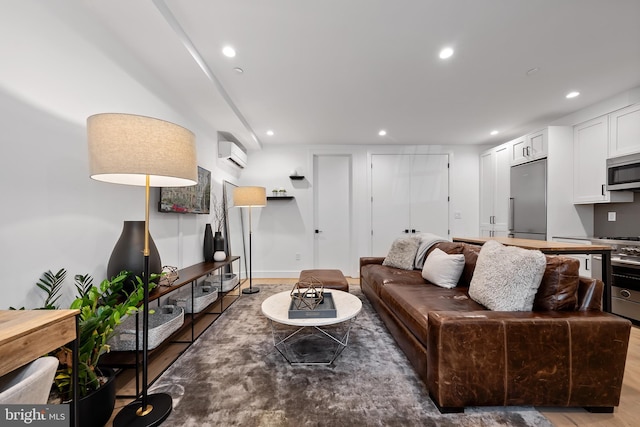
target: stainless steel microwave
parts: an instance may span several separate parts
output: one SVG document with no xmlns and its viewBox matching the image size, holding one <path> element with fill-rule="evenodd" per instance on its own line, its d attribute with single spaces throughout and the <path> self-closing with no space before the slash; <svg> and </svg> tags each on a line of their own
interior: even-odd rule
<svg viewBox="0 0 640 427">
<path fill-rule="evenodd" d="M 630 190 L 635 189 L 640 191 L 640 153 L 638 154 L 634 154 L 612 158 L 606 160 L 607 170 L 607 179 L 606 190 Z"/>
</svg>

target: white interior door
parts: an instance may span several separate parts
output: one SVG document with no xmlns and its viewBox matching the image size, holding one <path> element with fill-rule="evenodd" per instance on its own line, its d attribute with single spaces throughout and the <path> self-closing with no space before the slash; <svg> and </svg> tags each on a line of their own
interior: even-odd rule
<svg viewBox="0 0 640 427">
<path fill-rule="evenodd" d="M 352 274 L 351 269 L 352 254 L 351 241 L 351 189 L 352 163 L 350 155 L 314 155 L 314 195 L 315 199 L 314 238 L 314 268 L 340 269 L 347 275 Z"/>
<path fill-rule="evenodd" d="M 372 230 L 371 237 L 371 256 L 386 256 L 391 245 L 396 238 L 420 232 L 428 232 L 448 238 L 449 226 L 449 200 L 448 155 L 396 155 L 375 155 L 371 157 Z"/>
<path fill-rule="evenodd" d="M 410 226 L 410 193 L 411 159 L 409 155 L 376 155 L 371 156 L 372 215 L 371 256 L 383 256 L 387 254 L 392 243 L 396 238 L 406 234 Z"/>
<path fill-rule="evenodd" d="M 412 233 L 427 232 L 435 234 L 444 238 L 448 238 L 449 228 L 449 192 L 448 169 L 448 155 L 413 155 L 412 162 L 410 208 L 410 228 Z"/>
</svg>

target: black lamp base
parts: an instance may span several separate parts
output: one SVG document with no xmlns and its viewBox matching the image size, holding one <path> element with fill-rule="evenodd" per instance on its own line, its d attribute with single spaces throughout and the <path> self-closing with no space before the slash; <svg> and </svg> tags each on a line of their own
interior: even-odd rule
<svg viewBox="0 0 640 427">
<path fill-rule="evenodd" d="M 259 292 L 260 290 L 259 288 L 251 287 L 250 288 L 246 288 L 242 290 L 242 293 L 245 294 L 254 294 Z"/>
<path fill-rule="evenodd" d="M 141 400 L 137 400 L 124 407 L 115 417 L 113 423 L 113 427 L 128 426 L 142 427 L 153 426 L 158 426 L 168 417 L 172 410 L 172 398 L 168 394 L 162 393 L 152 394 L 147 396 L 147 408 L 153 408 L 146 414 L 139 414 L 142 408 L 142 404 Z"/>
</svg>

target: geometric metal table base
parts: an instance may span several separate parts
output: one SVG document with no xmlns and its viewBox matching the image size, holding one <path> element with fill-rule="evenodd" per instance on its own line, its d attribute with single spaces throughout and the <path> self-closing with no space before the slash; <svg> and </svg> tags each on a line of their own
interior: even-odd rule
<svg viewBox="0 0 640 427">
<path fill-rule="evenodd" d="M 347 346 L 351 327 L 357 316 L 344 322 L 326 327 L 312 326 L 293 327 L 280 324 L 270 319 L 274 344 L 279 353 L 293 366 L 324 365 L 331 365 Z"/>
</svg>

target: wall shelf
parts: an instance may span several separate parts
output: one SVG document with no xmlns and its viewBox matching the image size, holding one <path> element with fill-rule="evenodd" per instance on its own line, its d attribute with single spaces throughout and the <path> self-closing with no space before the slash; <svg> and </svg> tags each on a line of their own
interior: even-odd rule
<svg viewBox="0 0 640 427">
<path fill-rule="evenodd" d="M 304 175 L 290 175 L 289 178 L 293 180 L 301 180 L 305 178 Z"/>
<path fill-rule="evenodd" d="M 295 198 L 294 196 L 267 196 L 267 200 L 291 200 Z"/>
</svg>

